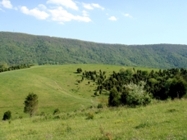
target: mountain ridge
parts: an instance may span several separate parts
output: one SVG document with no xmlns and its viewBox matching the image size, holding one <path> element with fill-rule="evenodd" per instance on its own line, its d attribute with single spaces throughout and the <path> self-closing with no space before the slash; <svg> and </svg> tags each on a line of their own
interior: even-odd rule
<svg viewBox="0 0 187 140">
<path fill-rule="evenodd" d="M 130 66 L 152 67 L 159 68 L 169 68 L 180 67 L 187 68 L 187 45 L 177 44 L 167 44 L 163 43 L 159 44 L 133 45 L 114 44 L 100 43 L 86 41 L 75 39 L 64 38 L 54 37 L 39 35 L 32 35 L 24 33 L 0 32 L 0 63 L 6 63 L 9 65 L 21 64 L 25 63 L 38 64 L 74 64 L 83 63 L 110 64 Z"/>
</svg>

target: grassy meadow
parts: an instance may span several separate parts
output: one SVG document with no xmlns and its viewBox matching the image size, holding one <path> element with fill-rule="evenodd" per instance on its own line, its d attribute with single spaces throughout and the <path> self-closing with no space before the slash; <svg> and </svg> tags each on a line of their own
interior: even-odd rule
<svg viewBox="0 0 187 140">
<path fill-rule="evenodd" d="M 3 117 L 3 113 L 8 110 L 12 111 L 12 119 L 9 121 L 0 121 L 0 139 L 5 140 L 62 140 L 60 139 L 69 140 L 75 139 L 78 140 L 124 140 L 124 139 L 137 140 L 150 139 L 183 140 L 187 139 L 187 100 L 185 99 L 172 101 L 168 100 L 163 102 L 159 101 L 155 101 L 146 107 L 128 108 L 124 107 L 114 108 L 107 108 L 107 96 L 104 95 L 95 97 L 93 95 L 95 87 L 93 83 L 88 84 L 88 80 L 84 80 L 81 84 L 77 84 L 76 80 L 82 79 L 80 75 L 75 73 L 77 68 L 82 68 L 82 70 L 104 70 L 108 75 L 114 71 L 118 71 L 125 67 L 110 65 L 94 65 L 82 64 L 80 65 L 76 64 L 74 65 L 54 65 L 36 66 L 26 69 L 12 71 L 0 73 L 0 117 Z M 23 102 L 30 91 L 38 95 L 39 99 L 39 107 L 36 116 L 30 118 L 28 114 L 24 114 L 23 111 L 24 106 Z M 53 111 L 57 108 L 60 110 L 60 114 L 53 115 Z M 103 103 L 103 108 L 96 108 L 99 103 Z"/>
<path fill-rule="evenodd" d="M 175 101 L 170 101 L 157 103 L 150 105 L 146 107 L 132 108 L 126 108 L 122 107 L 118 108 L 103 108 L 101 109 L 93 108 L 66 113 L 65 112 L 55 116 L 51 115 L 42 116 L 38 116 L 31 118 L 26 118 L 13 120 L 9 121 L 1 122 L 1 130 L 0 135 L 1 139 L 8 140 L 39 140 L 43 139 L 50 140 L 73 140 L 71 139 L 80 140 L 142 140 L 151 140 L 155 139 L 166 140 L 187 140 L 187 111 L 186 107 L 187 101 L 185 100 L 177 100 Z"/>
<path fill-rule="evenodd" d="M 119 71 L 122 66 L 98 65 L 49 65 L 51 66 L 45 65 L 47 66 L 35 66 L 28 69 L 24 69 L 6 72 L 0 73 L 0 100 L 1 98 L 0 106 L 1 110 L 0 111 L 0 116 L 2 116 L 5 111 L 10 110 L 14 114 L 22 116 L 26 116 L 23 113 L 23 107 L 24 107 L 23 103 L 27 95 L 32 92 L 38 95 L 39 99 L 39 108 L 38 113 L 42 112 L 51 113 L 54 109 L 58 108 L 62 111 L 73 111 L 77 109 L 87 108 L 88 106 L 98 104 L 100 99 L 94 98 L 92 97 L 95 86 L 91 85 L 87 86 L 87 80 L 78 85 L 77 80 L 81 79 L 81 76 L 75 73 L 78 67 L 82 68 L 84 72 L 84 70 L 101 70 L 99 69 L 105 70 L 109 73 L 113 71 Z"/>
</svg>

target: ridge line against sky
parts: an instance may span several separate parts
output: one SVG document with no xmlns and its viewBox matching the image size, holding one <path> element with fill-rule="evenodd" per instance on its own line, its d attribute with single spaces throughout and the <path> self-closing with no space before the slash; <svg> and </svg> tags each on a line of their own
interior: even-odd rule
<svg viewBox="0 0 187 140">
<path fill-rule="evenodd" d="M 71 38 L 90 41 L 105 43 L 135 44 L 155 44 L 162 43 L 183 44 L 187 44 L 186 35 L 187 37 L 187 1 L 183 0 L 148 0 L 136 0 L 132 1 L 128 0 L 122 0 L 116 1 L 112 0 L 108 1 L 104 0 L 103 1 L 95 0 L 40 0 L 36 1 L 10 0 L 0 0 L 0 31 L 7 31 L 27 33 L 29 34 L 44 35 L 67 38 Z"/>
</svg>

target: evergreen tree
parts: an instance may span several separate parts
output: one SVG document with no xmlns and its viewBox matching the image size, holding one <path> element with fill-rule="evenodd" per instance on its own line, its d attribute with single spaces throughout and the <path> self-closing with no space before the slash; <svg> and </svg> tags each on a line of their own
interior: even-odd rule
<svg viewBox="0 0 187 140">
<path fill-rule="evenodd" d="M 120 104 L 120 96 L 116 89 L 114 87 L 110 92 L 109 97 L 109 101 L 108 99 L 109 106 L 119 106 Z"/>
<path fill-rule="evenodd" d="M 35 113 L 37 111 L 38 105 L 38 96 L 37 95 L 33 93 L 29 93 L 29 94 L 26 98 L 24 102 L 24 106 L 25 104 L 24 109 L 24 113 L 29 113 L 30 117 L 32 117 Z"/>
</svg>

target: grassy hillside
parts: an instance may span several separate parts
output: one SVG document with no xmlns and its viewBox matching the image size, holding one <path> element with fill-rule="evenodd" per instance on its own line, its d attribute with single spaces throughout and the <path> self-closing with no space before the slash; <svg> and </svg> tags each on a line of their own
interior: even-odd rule
<svg viewBox="0 0 187 140">
<path fill-rule="evenodd" d="M 155 44 L 157 45 L 127 45 L 111 44 L 107 44 L 88 42 L 70 39 L 59 38 L 43 36 L 37 36 L 25 34 L 17 33 L 0 32 L 0 63 L 6 63 L 10 65 L 21 64 L 25 63 L 38 64 L 71 64 L 75 63 L 80 64 L 80 63 L 93 64 L 110 64 L 132 66 L 136 66 L 164 68 L 179 67 L 187 68 L 187 45 Z"/>
<path fill-rule="evenodd" d="M 84 70 L 97 70 L 102 69 L 111 72 L 114 70 L 118 71 L 122 66 L 98 65 L 85 65 L 73 64 L 75 65 L 42 66 L 36 66 L 26 69 L 12 71 L 0 73 L 0 109 L 1 107 L 0 114 L 1 117 L 5 111 L 10 110 L 12 111 L 13 115 L 20 116 L 25 116 L 23 113 L 23 107 L 24 107 L 23 103 L 27 95 L 31 92 L 36 93 L 39 97 L 39 108 L 38 113 L 45 112 L 50 113 L 54 111 L 54 109 L 58 108 L 62 111 L 73 111 L 77 109 L 83 109 L 88 107 L 92 105 L 97 105 L 102 97 L 96 98 L 92 97 L 94 90 L 95 85 L 86 86 L 87 82 L 85 81 L 78 85 L 77 84 L 76 80 L 81 79 L 80 75 L 76 74 L 76 70 L 80 67 Z"/>
<path fill-rule="evenodd" d="M 0 73 L 0 116 L 2 116 L 5 111 L 10 110 L 12 113 L 12 120 L 8 121 L 0 121 L 1 130 L 0 131 L 0 139 L 5 140 L 12 140 L 16 139 L 19 140 L 48 139 L 46 140 L 52 139 L 56 140 L 59 139 L 70 140 L 74 139 L 89 140 L 119 140 L 130 139 L 128 140 L 137 139 L 177 139 L 182 140 L 187 139 L 187 107 L 186 109 L 187 100 L 185 99 L 172 101 L 169 100 L 164 102 L 154 102 L 150 105 L 145 107 L 129 108 L 124 107 L 114 108 L 106 108 L 107 100 L 107 96 L 101 95 L 102 96 L 92 97 L 95 86 L 91 81 L 90 85 L 86 79 L 82 83 L 77 84 L 76 80 L 81 78 L 80 74 L 75 73 L 77 68 L 82 68 L 83 70 L 105 70 L 109 74 L 114 71 L 118 71 L 122 68 L 127 68 L 122 66 L 102 65 L 93 65 L 75 64 L 73 65 L 54 65 L 36 66 L 26 69 L 4 72 Z M 23 103 L 25 98 L 29 92 L 33 92 L 39 96 L 39 109 L 36 117 L 29 118 L 29 115 L 23 113 Z M 59 114 L 53 116 L 53 111 L 57 108 L 62 112 Z M 104 104 L 103 108 L 96 108 L 99 103 Z"/>
<path fill-rule="evenodd" d="M 30 140 L 37 139 L 35 140 L 45 139 L 49 140 L 50 139 L 73 140 L 71 139 L 82 140 L 130 140 L 134 139 L 143 140 L 157 139 L 164 140 L 183 140 L 187 139 L 187 107 L 186 109 L 187 100 L 177 100 L 170 102 L 172 101 L 163 102 L 147 106 L 148 107 L 132 108 L 116 108 L 106 109 L 108 108 L 98 109 L 94 108 L 75 112 L 62 113 L 57 116 L 50 115 L 30 118 L 21 119 L 17 119 L 12 121 L 0 122 L 1 127 L 0 136 L 2 140 L 11 140 L 15 139 L 20 140 Z M 89 114 L 93 114 L 93 118 L 89 120 Z"/>
</svg>

